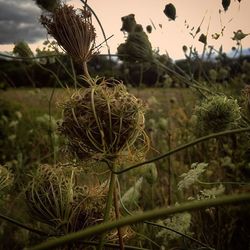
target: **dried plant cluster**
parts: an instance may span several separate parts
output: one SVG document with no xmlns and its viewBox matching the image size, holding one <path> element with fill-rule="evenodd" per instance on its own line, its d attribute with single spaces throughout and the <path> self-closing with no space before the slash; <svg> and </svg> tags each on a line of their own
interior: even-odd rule
<svg viewBox="0 0 250 250">
<path fill-rule="evenodd" d="M 79 230 L 95 224 L 99 223 L 103 220 L 103 216 L 107 191 L 107 185 L 97 185 L 91 184 L 80 186 L 76 184 L 76 176 L 74 168 L 68 168 L 66 173 L 62 167 L 53 165 L 41 165 L 29 186 L 26 192 L 27 205 L 32 216 L 37 220 L 53 227 L 56 233 L 66 233 Z"/>
<path fill-rule="evenodd" d="M 59 5 L 53 12 L 46 15 L 42 15 L 40 20 L 43 26 L 47 29 L 48 33 L 54 37 L 57 41 L 60 46 L 78 63 L 83 64 L 83 62 L 88 62 L 97 52 L 95 49 L 95 41 L 96 35 L 94 26 L 92 24 L 91 12 L 86 8 L 77 10 L 70 6 L 65 4 L 63 5 Z"/>
<path fill-rule="evenodd" d="M 95 79 L 95 83 L 89 87 L 84 89 L 80 89 L 71 96 L 70 99 L 63 104 L 63 120 L 59 128 L 60 132 L 68 139 L 69 150 L 81 159 L 91 158 L 102 159 L 114 159 L 123 151 L 127 151 L 134 150 L 136 145 L 144 151 L 147 147 L 147 138 L 144 129 L 144 114 L 145 108 L 142 102 L 134 96 L 127 92 L 126 88 L 120 81 L 101 79 Z M 102 82 L 97 84 L 97 80 Z M 141 139 L 141 143 L 137 142 Z"/>
<path fill-rule="evenodd" d="M 67 147 L 71 157 L 75 159 L 75 156 L 85 164 L 89 160 L 96 163 L 100 160 L 112 161 L 112 166 L 117 165 L 125 158 L 130 160 L 139 156 L 144 156 L 149 147 L 148 138 L 144 130 L 144 117 L 145 107 L 141 101 L 127 91 L 126 87 L 119 81 L 112 79 L 108 80 L 104 78 L 93 78 L 88 74 L 87 63 L 95 53 L 95 30 L 92 24 L 91 15 L 86 6 L 83 10 L 76 10 L 71 6 L 65 5 L 59 5 L 50 13 L 41 17 L 41 22 L 62 48 L 77 62 L 82 64 L 86 76 L 84 80 L 88 83 L 88 87 L 75 90 L 71 96 L 62 103 L 63 116 L 62 121 L 59 125 L 59 131 L 67 140 Z M 108 216 L 112 219 L 119 216 L 117 209 L 110 208 L 106 205 L 108 193 L 112 197 L 112 189 L 107 187 L 112 182 L 108 180 L 95 184 L 91 183 L 91 174 L 86 172 L 89 181 L 84 180 L 77 184 L 78 175 L 70 163 L 69 167 L 65 168 L 55 165 L 41 165 L 34 176 L 26 193 L 27 204 L 32 216 L 36 219 L 53 227 L 56 233 L 65 234 L 73 231 L 77 231 L 101 222 Z M 108 239 L 117 240 L 119 233 L 119 239 L 126 237 L 130 234 L 126 227 L 121 234 L 114 230 L 107 235 Z M 89 183 L 83 187 L 79 185 Z"/>
</svg>

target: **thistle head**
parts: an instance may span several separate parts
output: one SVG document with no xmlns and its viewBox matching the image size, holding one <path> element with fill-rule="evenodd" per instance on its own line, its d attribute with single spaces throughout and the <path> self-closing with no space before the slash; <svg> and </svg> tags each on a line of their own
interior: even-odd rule
<svg viewBox="0 0 250 250">
<path fill-rule="evenodd" d="M 53 12 L 49 13 L 46 15 L 42 15 L 40 20 L 43 26 L 47 29 L 48 33 L 54 37 L 62 48 L 77 62 L 81 64 L 90 60 L 97 52 L 95 49 L 95 42 L 96 36 L 95 29 L 92 23 L 91 13 L 86 6 L 84 9 L 75 9 L 71 6 L 64 4 L 55 8 Z"/>
</svg>

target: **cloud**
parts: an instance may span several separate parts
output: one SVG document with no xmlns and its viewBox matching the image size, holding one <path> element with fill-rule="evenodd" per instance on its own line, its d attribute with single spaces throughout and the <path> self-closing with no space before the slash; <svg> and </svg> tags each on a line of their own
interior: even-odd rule
<svg viewBox="0 0 250 250">
<path fill-rule="evenodd" d="M 34 1 L 30 0 L 10 0 L 6 1 L 4 0 L 0 0 L 0 44 L 12 44 L 23 40 L 32 43 L 37 41 L 41 39 L 46 39 L 46 31 L 39 22 L 39 18 L 41 13 L 41 11 L 36 5 Z"/>
</svg>

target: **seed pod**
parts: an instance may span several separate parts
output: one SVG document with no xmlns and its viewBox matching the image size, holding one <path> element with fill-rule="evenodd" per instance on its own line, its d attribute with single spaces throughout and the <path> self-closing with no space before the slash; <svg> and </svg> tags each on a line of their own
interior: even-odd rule
<svg viewBox="0 0 250 250">
<path fill-rule="evenodd" d="M 147 32 L 150 33 L 152 32 L 152 26 L 151 25 L 147 25 L 146 28 Z"/>
<path fill-rule="evenodd" d="M 201 34 L 199 38 L 199 41 L 204 44 L 207 44 L 207 36 L 203 34 Z"/>
<path fill-rule="evenodd" d="M 183 45 L 182 49 L 184 53 L 186 53 L 188 49 L 186 45 Z"/>
<path fill-rule="evenodd" d="M 222 0 L 222 5 L 224 9 L 224 11 L 227 11 L 228 7 L 230 6 L 231 0 Z"/>
<path fill-rule="evenodd" d="M 46 10 L 50 12 L 53 12 L 55 9 L 56 8 L 59 6 L 60 1 L 58 0 L 35 0 L 36 4 L 42 9 Z"/>
<path fill-rule="evenodd" d="M 171 3 L 169 5 L 168 3 L 165 7 L 164 12 L 167 17 L 171 20 L 175 20 L 176 16 L 176 10 L 175 6 Z"/>
<path fill-rule="evenodd" d="M 242 30 L 238 29 L 240 30 L 235 31 L 237 32 L 232 32 L 234 33 L 234 37 L 233 35 L 232 40 L 239 41 L 240 41 L 250 34 L 250 33 L 247 34 L 242 32 Z"/>
</svg>

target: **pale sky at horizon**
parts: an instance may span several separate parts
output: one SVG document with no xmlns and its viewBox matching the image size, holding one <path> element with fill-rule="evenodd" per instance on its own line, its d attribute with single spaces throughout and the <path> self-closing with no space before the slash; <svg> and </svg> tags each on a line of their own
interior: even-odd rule
<svg viewBox="0 0 250 250">
<path fill-rule="evenodd" d="M 159 48 L 161 54 L 167 52 L 172 59 L 184 58 L 182 47 L 184 44 L 188 47 L 192 45 L 196 47 L 201 54 L 203 45 L 198 40 L 200 33 L 208 34 L 208 45 L 213 45 L 217 50 L 222 43 L 224 52 L 230 52 L 231 48 L 237 44 L 231 38 L 234 36 L 233 31 L 240 29 L 245 33 L 250 33 L 250 0 L 242 0 L 240 4 L 237 0 L 231 0 L 231 4 L 227 12 L 222 11 L 219 15 L 219 9 L 223 10 L 220 0 L 188 0 L 190 1 L 176 0 L 169 1 L 161 0 L 126 0 L 107 0 L 103 1 L 97 0 L 88 0 L 88 3 L 95 12 L 102 23 L 104 29 L 107 37 L 114 35 L 108 42 L 111 52 L 115 54 L 119 44 L 125 42 L 124 34 L 120 30 L 122 24 L 121 17 L 132 13 L 135 14 L 136 22 L 142 24 L 145 31 L 147 25 L 151 23 L 151 19 L 157 30 L 153 28 L 152 33 L 148 35 L 153 48 L 155 49 Z M 166 4 L 173 3 L 176 7 L 177 17 L 175 21 L 169 21 L 163 12 Z M 201 31 L 194 40 L 189 33 L 192 27 L 196 30 L 204 17 L 204 20 L 201 26 Z M 94 22 L 97 33 L 97 44 L 102 43 L 104 40 L 100 29 L 96 22 Z M 223 36 L 216 40 L 212 39 L 212 34 L 216 33 L 220 33 L 223 26 L 226 26 Z M 250 48 L 250 35 L 242 40 L 243 48 Z M 0 51 L 11 51 L 14 45 L 6 45 L 0 44 Z M 82 7 L 81 0 L 71 0 L 70 2 L 76 7 Z M 31 44 L 29 44 L 33 50 L 38 47 L 42 48 L 41 41 Z M 107 53 L 107 49 L 104 44 L 100 53 Z M 46 34 L 43 40 L 46 40 Z M 189 27 L 185 24 L 185 20 Z M 162 28 L 158 25 L 162 25 Z"/>
</svg>

